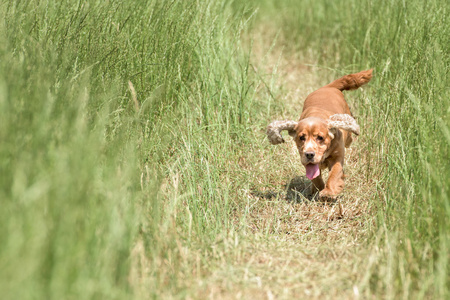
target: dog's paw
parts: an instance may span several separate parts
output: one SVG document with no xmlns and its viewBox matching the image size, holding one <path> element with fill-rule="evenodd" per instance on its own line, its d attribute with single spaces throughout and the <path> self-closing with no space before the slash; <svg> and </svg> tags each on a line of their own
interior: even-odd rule
<svg viewBox="0 0 450 300">
<path fill-rule="evenodd" d="M 319 193 L 319 200 L 325 202 L 335 202 L 337 199 L 337 195 L 332 192 L 332 191 L 325 189 Z"/>
</svg>

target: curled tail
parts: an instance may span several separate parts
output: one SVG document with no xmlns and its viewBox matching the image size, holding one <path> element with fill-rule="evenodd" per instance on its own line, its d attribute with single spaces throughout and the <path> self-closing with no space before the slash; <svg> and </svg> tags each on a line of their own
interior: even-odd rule
<svg viewBox="0 0 450 300">
<path fill-rule="evenodd" d="M 325 86 L 327 87 L 331 87 L 339 89 L 340 91 L 347 90 L 351 90 L 356 89 L 367 83 L 371 80 L 372 76 L 372 73 L 373 69 L 369 69 L 371 70 L 363 71 L 357 73 L 344 76 L 334 81 L 327 85 Z"/>
</svg>

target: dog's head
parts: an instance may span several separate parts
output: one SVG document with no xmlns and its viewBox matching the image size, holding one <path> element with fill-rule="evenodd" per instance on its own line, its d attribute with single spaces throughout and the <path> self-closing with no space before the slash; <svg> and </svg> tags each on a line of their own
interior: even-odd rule
<svg viewBox="0 0 450 300">
<path fill-rule="evenodd" d="M 312 179 L 320 175 L 319 164 L 323 162 L 328 154 L 326 153 L 335 137 L 339 134 L 338 129 L 342 129 L 352 132 L 359 136 L 359 126 L 351 116 L 346 114 L 336 114 L 331 116 L 328 120 L 314 117 L 310 117 L 303 119 L 298 122 L 292 121 L 276 121 L 271 123 L 267 129 L 267 134 L 269 139 L 272 144 L 277 144 L 285 142 L 281 135 L 281 130 L 287 130 L 294 139 L 301 157 L 301 161 L 306 169 L 306 174 L 308 178 Z"/>
</svg>

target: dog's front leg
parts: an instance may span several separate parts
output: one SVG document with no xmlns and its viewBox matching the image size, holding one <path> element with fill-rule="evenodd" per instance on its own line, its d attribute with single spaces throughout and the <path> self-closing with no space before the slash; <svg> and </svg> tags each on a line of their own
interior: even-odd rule
<svg viewBox="0 0 450 300">
<path fill-rule="evenodd" d="M 319 193 L 319 198 L 330 198 L 334 199 L 344 188 L 343 159 L 339 159 L 334 161 L 330 162 L 329 166 L 330 170 L 329 177 L 326 184 L 324 189 Z"/>
<path fill-rule="evenodd" d="M 316 192 L 324 190 L 325 184 L 322 178 L 322 174 L 320 174 L 320 175 L 313 179 L 312 180 L 312 184 L 310 188 L 310 191 L 311 195 L 314 195 Z"/>
</svg>

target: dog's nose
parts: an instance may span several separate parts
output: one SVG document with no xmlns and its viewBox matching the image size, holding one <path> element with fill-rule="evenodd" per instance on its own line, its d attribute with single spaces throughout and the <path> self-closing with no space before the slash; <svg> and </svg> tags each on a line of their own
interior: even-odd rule
<svg viewBox="0 0 450 300">
<path fill-rule="evenodd" d="M 310 160 L 314 158 L 315 154 L 314 152 L 306 152 L 305 154 L 306 158 Z"/>
</svg>

